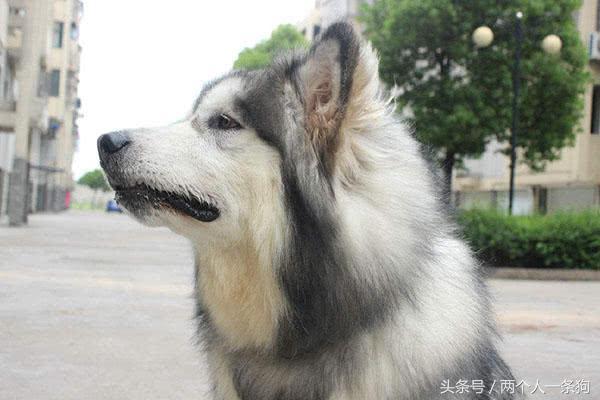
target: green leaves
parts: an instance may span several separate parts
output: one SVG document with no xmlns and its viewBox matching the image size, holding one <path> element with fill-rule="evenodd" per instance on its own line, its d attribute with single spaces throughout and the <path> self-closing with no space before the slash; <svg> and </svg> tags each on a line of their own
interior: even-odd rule
<svg viewBox="0 0 600 400">
<path fill-rule="evenodd" d="M 507 216 L 496 211 L 480 210 L 463 211 L 458 218 L 465 237 L 481 258 L 487 262 L 497 266 L 567 268 L 600 269 L 600 212 L 596 210 L 581 212 L 566 212 L 543 216 Z"/>
<path fill-rule="evenodd" d="M 287 51 L 301 47 L 307 46 L 307 42 L 300 32 L 297 31 L 293 26 L 289 25 L 281 25 L 274 30 L 270 38 L 258 44 L 252 48 L 247 48 L 242 51 L 234 63 L 234 69 L 247 69 L 249 70 L 262 68 L 268 65 L 278 53 Z"/>
<path fill-rule="evenodd" d="M 97 169 L 88 172 L 81 177 L 78 181 L 78 183 L 89 187 L 94 190 L 98 190 L 107 191 L 111 189 L 105 179 L 103 172 L 99 169 Z"/>
<path fill-rule="evenodd" d="M 459 162 L 465 157 L 477 157 L 482 154 L 488 141 L 494 137 L 507 144 L 511 125 L 512 71 L 515 44 L 513 34 L 516 10 L 523 11 L 524 42 L 522 52 L 522 73 L 518 146 L 522 147 L 523 161 L 535 169 L 543 168 L 546 162 L 558 158 L 560 149 L 573 142 L 583 108 L 582 97 L 589 78 L 585 68 L 588 60 L 572 15 L 581 6 L 578 0 L 510 0 L 499 2 L 488 0 L 379 0 L 370 5 L 363 6 L 361 19 L 366 27 L 366 34 L 380 53 L 380 72 L 383 80 L 390 85 L 396 84 L 404 89 L 398 104 L 411 110 L 412 120 L 420 140 L 443 153 L 453 153 Z M 476 49 L 471 39 L 472 32 L 480 25 L 488 25 L 494 32 L 494 41 L 489 48 Z M 557 56 L 546 55 L 539 45 L 547 34 L 557 34 L 563 41 L 562 53 Z"/>
</svg>

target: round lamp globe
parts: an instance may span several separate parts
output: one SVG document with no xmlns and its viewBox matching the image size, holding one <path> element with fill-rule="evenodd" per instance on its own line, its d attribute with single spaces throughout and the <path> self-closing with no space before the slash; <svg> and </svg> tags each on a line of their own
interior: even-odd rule
<svg viewBox="0 0 600 400">
<path fill-rule="evenodd" d="M 476 29 L 473 33 L 472 37 L 473 41 L 477 47 L 481 48 L 488 47 L 493 41 L 494 37 L 494 33 L 489 27 L 485 26 L 481 26 Z"/>
<path fill-rule="evenodd" d="M 556 35 L 552 34 L 545 37 L 542 42 L 541 46 L 544 51 L 549 54 L 554 55 L 560 53 L 562 46 L 562 40 Z"/>
</svg>

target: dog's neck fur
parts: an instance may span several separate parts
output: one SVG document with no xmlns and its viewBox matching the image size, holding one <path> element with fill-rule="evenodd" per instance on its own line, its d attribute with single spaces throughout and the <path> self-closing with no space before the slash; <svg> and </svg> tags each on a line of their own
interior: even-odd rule
<svg viewBox="0 0 600 400">
<path fill-rule="evenodd" d="M 282 234 L 276 230 L 282 225 L 266 222 L 258 225 L 258 220 L 255 225 L 265 230 L 258 229 L 251 235 L 249 229 L 243 229 L 243 236 L 234 242 L 229 241 L 224 245 L 194 244 L 196 269 L 196 296 L 205 318 L 203 322 L 211 324 L 211 328 L 219 337 L 223 345 L 231 351 L 246 349 L 268 350 L 275 345 L 278 320 L 285 311 L 285 303 L 277 279 L 277 270 L 273 264 L 276 255 L 280 250 L 276 246 L 278 236 Z M 257 219 L 268 218 L 278 218 L 278 212 L 261 209 L 252 213 Z"/>
</svg>

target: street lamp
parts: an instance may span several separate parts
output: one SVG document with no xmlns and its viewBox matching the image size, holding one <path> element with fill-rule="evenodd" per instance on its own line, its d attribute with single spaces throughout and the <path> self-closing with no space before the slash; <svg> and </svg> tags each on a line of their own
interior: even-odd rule
<svg viewBox="0 0 600 400">
<path fill-rule="evenodd" d="M 476 29 L 473 33 L 472 38 L 477 47 L 481 48 L 488 47 L 492 43 L 494 38 L 494 34 L 492 30 L 487 26 L 481 26 Z"/>
<path fill-rule="evenodd" d="M 561 50 L 562 46 L 562 41 L 557 35 L 551 34 L 546 36 L 543 40 L 541 45 L 543 50 L 547 53 L 553 55 L 559 54 Z"/>
<path fill-rule="evenodd" d="M 508 213 L 512 216 L 514 196 L 514 186 L 516 163 L 516 152 L 519 114 L 518 103 L 520 92 L 521 70 L 521 52 L 523 41 L 523 32 L 522 25 L 523 13 L 519 10 L 515 15 L 514 34 L 516 46 L 515 48 L 513 70 L 512 74 L 513 86 L 512 113 L 512 118 L 510 144 L 510 172 Z M 472 39 L 477 48 L 485 48 L 492 44 L 494 37 L 493 31 L 488 26 L 480 26 L 473 32 Z M 562 47 L 562 41 L 557 35 L 551 34 L 545 37 L 541 44 L 542 49 L 547 53 L 553 55 L 559 54 Z"/>
</svg>

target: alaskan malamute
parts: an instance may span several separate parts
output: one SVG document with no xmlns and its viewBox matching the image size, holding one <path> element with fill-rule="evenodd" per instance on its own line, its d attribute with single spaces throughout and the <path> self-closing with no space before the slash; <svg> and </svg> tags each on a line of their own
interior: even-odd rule
<svg viewBox="0 0 600 400">
<path fill-rule="evenodd" d="M 101 163 L 121 205 L 133 216 L 147 225 L 165 225 L 191 240 L 195 251 L 198 319 L 214 386 L 212 398 L 222 400 L 508 399 L 516 396 L 500 391 L 500 381 L 514 379 L 495 349 L 496 334 L 487 292 L 475 259 L 443 213 L 433 176 L 408 128 L 397 118 L 378 77 L 378 58 L 368 43 L 362 42 L 350 24 L 338 23 L 329 27 L 307 52 L 294 54 L 258 71 L 235 71 L 205 86 L 186 119 L 166 127 L 115 132 L 101 136 L 98 141 Z"/>
</svg>

